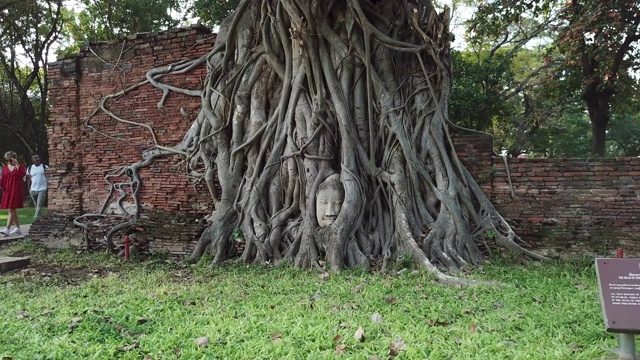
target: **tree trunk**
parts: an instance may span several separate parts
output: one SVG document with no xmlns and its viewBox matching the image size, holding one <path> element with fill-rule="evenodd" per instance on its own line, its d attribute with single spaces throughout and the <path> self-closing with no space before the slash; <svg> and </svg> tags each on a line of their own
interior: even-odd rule
<svg viewBox="0 0 640 360">
<path fill-rule="evenodd" d="M 606 150 L 606 133 L 610 119 L 611 99 L 613 92 L 611 88 L 604 86 L 599 86 L 599 82 L 595 82 L 585 87 L 583 98 L 587 105 L 588 112 L 591 123 L 592 131 L 592 146 L 591 151 L 593 156 L 601 157 L 605 156 Z"/>
</svg>

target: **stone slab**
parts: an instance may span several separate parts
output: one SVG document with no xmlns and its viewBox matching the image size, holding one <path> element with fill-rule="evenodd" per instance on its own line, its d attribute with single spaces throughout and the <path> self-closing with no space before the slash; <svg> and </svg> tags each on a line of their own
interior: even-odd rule
<svg viewBox="0 0 640 360">
<path fill-rule="evenodd" d="M 9 271 L 24 268 L 30 264 L 30 257 L 0 257 L 0 273 L 8 272 Z"/>
</svg>

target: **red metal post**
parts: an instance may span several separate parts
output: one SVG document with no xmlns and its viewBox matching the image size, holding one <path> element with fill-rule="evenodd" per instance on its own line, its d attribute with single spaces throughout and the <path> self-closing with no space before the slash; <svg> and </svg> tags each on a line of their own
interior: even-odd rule
<svg viewBox="0 0 640 360">
<path fill-rule="evenodd" d="M 125 235 L 124 240 L 124 254 L 125 260 L 129 260 L 129 254 L 130 242 L 129 235 Z"/>
<path fill-rule="evenodd" d="M 621 248 L 617 248 L 617 256 L 618 258 L 622 258 L 624 257 L 623 253 L 623 249 Z"/>
</svg>

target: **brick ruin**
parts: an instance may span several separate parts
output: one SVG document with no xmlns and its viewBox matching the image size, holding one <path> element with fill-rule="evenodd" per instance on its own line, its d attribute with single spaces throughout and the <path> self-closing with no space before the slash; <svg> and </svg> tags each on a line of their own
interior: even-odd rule
<svg viewBox="0 0 640 360">
<path fill-rule="evenodd" d="M 102 113 L 92 116 L 102 98 L 143 81 L 149 69 L 204 55 L 212 48 L 216 36 L 209 30 L 198 26 L 157 33 L 137 34 L 123 39 L 92 44 L 73 57 L 63 58 L 49 65 L 50 95 L 52 108 L 51 123 L 48 129 L 51 174 L 49 178 L 49 213 L 32 225 L 30 235 L 35 241 L 54 246 L 85 246 L 80 227 L 73 224 L 73 219 L 80 214 L 99 212 L 110 190 L 104 176 L 125 165 L 140 160 L 142 152 L 154 146 L 149 128 L 117 121 Z M 640 158 L 576 159 L 509 159 L 505 166 L 504 158 L 493 155 L 490 136 L 457 136 L 455 145 L 459 154 L 503 216 L 509 219 L 517 233 L 534 248 L 551 255 L 611 255 L 621 245 L 629 255 L 640 254 Z M 183 164 L 177 155 L 161 159 L 141 172 L 143 184 L 140 193 L 144 216 L 135 227 L 135 241 L 151 252 L 183 257 L 192 251 L 203 228 L 199 220 L 209 213 L 211 205 L 206 187 L 187 178 Z M 162 108 L 156 107 L 163 93 L 147 83 L 111 101 L 106 106 L 115 116 L 152 127 L 159 145 L 172 146 L 179 142 L 197 114 L 201 99 L 171 92 Z M 201 89 L 207 68 L 202 66 L 186 74 L 164 77 L 163 81 L 179 87 Z M 89 234 L 93 242 L 104 237 L 106 227 L 97 226 L 98 221 L 91 223 Z M 112 204 L 107 210 L 116 211 Z"/>
</svg>

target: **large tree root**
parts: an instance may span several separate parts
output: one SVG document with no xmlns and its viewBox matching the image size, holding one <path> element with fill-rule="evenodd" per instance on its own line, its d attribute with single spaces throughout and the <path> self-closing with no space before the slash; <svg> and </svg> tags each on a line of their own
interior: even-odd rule
<svg viewBox="0 0 640 360">
<path fill-rule="evenodd" d="M 517 244 L 518 238 L 456 156 L 448 130 L 447 107 L 452 75 L 449 52 L 448 9 L 439 15 L 429 0 L 404 1 L 380 0 L 311 1 L 307 0 L 243 0 L 237 10 L 223 23 L 214 48 L 205 59 L 208 73 L 202 95 L 202 109 L 181 143 L 169 149 L 156 143 L 156 149 L 164 154 L 179 154 L 186 158 L 190 175 L 204 181 L 215 204 L 209 226 L 189 261 L 197 261 L 209 250 L 216 265 L 228 258 L 233 245 L 232 234 L 241 233 L 246 243 L 241 260 L 260 263 L 288 261 L 297 267 L 337 270 L 346 267 L 387 269 L 398 255 L 409 254 L 418 267 L 433 273 L 439 281 L 456 284 L 476 284 L 441 272 L 440 268 L 456 272 L 465 267 L 482 264 L 487 246 L 497 246 L 537 259 L 543 258 Z M 329 226 L 319 227 L 317 193 L 324 180 L 334 173 L 340 174 L 344 197 L 339 212 Z M 187 62 L 151 71 L 148 83 L 167 91 L 180 91 L 155 81 L 157 75 L 170 70 L 188 70 L 194 63 Z"/>
</svg>

